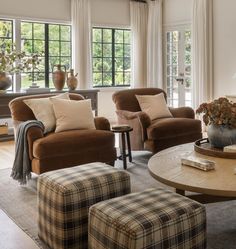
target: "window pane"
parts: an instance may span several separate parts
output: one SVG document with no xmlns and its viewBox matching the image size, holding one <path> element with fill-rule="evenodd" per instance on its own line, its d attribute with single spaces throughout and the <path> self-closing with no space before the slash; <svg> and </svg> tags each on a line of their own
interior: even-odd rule
<svg viewBox="0 0 236 249">
<path fill-rule="evenodd" d="M 0 50 L 4 50 L 11 51 L 12 49 L 13 42 L 12 39 L 6 39 L 0 38 Z"/>
<path fill-rule="evenodd" d="M 124 31 L 124 43 L 130 44 L 131 42 L 131 35 L 130 31 Z"/>
<path fill-rule="evenodd" d="M 110 29 L 103 29 L 103 42 L 106 42 L 111 43 L 112 41 L 112 30 Z"/>
<path fill-rule="evenodd" d="M 122 71 L 123 69 L 123 58 L 116 58 L 115 61 L 115 71 Z"/>
<path fill-rule="evenodd" d="M 61 42 L 61 56 L 70 56 L 71 52 L 71 43 L 69 42 Z"/>
<path fill-rule="evenodd" d="M 125 58 L 124 63 L 124 70 L 127 71 L 131 71 L 131 63 L 130 58 Z"/>
<path fill-rule="evenodd" d="M 131 74 L 129 73 L 125 73 L 125 80 L 124 84 L 126 85 L 130 85 L 131 83 Z"/>
<path fill-rule="evenodd" d="M 21 22 L 21 38 L 24 39 L 32 39 L 32 23 Z"/>
<path fill-rule="evenodd" d="M 93 61 L 93 71 L 102 71 L 102 59 L 100 58 L 94 58 Z"/>
<path fill-rule="evenodd" d="M 71 61 L 70 57 L 61 57 L 61 64 L 66 66 L 66 70 L 68 71 L 71 67 Z"/>
<path fill-rule="evenodd" d="M 116 44 L 115 47 L 115 57 L 123 57 L 123 44 Z"/>
<path fill-rule="evenodd" d="M 25 52 L 27 54 L 31 54 L 33 53 L 33 49 L 32 40 L 22 40 L 21 43 L 21 50 Z"/>
<path fill-rule="evenodd" d="M 28 88 L 31 84 L 32 85 L 33 78 L 33 74 L 31 73 L 21 73 L 21 88 L 24 89 Z"/>
<path fill-rule="evenodd" d="M 44 40 L 45 38 L 44 24 L 33 23 L 35 24 L 33 24 L 34 34 L 34 39 L 39 39 Z"/>
<path fill-rule="evenodd" d="M 0 37 L 8 38 L 12 38 L 12 21 L 2 20 L 0 20 Z"/>
<path fill-rule="evenodd" d="M 112 84 L 112 73 L 104 73 L 103 76 L 103 85 L 107 86 L 111 86 Z"/>
<path fill-rule="evenodd" d="M 94 43 L 93 46 L 93 57 L 101 57 L 102 55 L 102 44 L 100 44 Z"/>
<path fill-rule="evenodd" d="M 45 51 L 45 42 L 44 41 L 36 40 L 34 42 L 34 53 L 41 53 Z"/>
<path fill-rule="evenodd" d="M 49 40 L 59 40 L 59 25 L 51 25 L 50 23 L 49 28 Z"/>
<path fill-rule="evenodd" d="M 118 43 L 123 43 L 123 30 L 116 30 L 115 35 L 115 42 Z"/>
<path fill-rule="evenodd" d="M 111 72 L 112 70 L 112 58 L 104 58 L 103 63 L 103 71 L 106 72 Z"/>
<path fill-rule="evenodd" d="M 93 42 L 101 42 L 102 40 L 102 30 L 100 29 L 95 29 L 97 28 L 93 29 Z"/>
<path fill-rule="evenodd" d="M 49 62 L 49 71 L 52 72 L 54 65 L 61 63 L 60 62 L 60 61 L 59 57 L 50 57 Z"/>
<path fill-rule="evenodd" d="M 58 56 L 60 55 L 60 51 L 59 46 L 60 48 L 60 42 L 58 41 L 49 41 L 49 55 L 52 56 Z"/>
<path fill-rule="evenodd" d="M 102 73 L 93 73 L 93 81 L 95 86 L 103 85 L 102 84 Z"/>
<path fill-rule="evenodd" d="M 41 87 L 45 87 L 45 73 L 43 72 L 36 72 L 38 73 L 34 73 L 34 82 Z"/>
<path fill-rule="evenodd" d="M 123 73 L 116 73 L 115 75 L 115 79 L 116 85 L 123 85 L 124 80 L 123 79 Z"/>
<path fill-rule="evenodd" d="M 129 45 L 124 45 L 124 56 L 126 57 L 130 57 L 131 51 L 131 46 Z"/>
<path fill-rule="evenodd" d="M 106 57 L 112 57 L 112 44 L 103 44 L 103 56 Z"/>
<path fill-rule="evenodd" d="M 67 26 L 61 25 L 61 40 L 66 41 L 70 41 L 71 39 L 71 35 L 70 26 Z"/>
</svg>

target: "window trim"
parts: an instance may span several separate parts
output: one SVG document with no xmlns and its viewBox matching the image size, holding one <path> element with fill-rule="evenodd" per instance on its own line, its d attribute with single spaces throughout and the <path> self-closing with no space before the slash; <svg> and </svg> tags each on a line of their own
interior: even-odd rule
<svg viewBox="0 0 236 249">
<path fill-rule="evenodd" d="M 96 73 L 101 73 L 102 75 L 102 84 L 98 85 L 94 85 L 94 81 L 93 84 L 93 88 L 127 88 L 131 86 L 131 81 L 130 84 L 117 85 L 115 82 L 115 74 L 118 72 L 123 74 L 123 83 L 125 78 L 124 61 L 126 59 L 130 59 L 130 64 L 131 62 L 131 53 L 129 57 L 125 57 L 125 53 L 124 46 L 127 45 L 131 46 L 131 42 L 129 43 L 125 43 L 124 40 L 124 34 L 123 37 L 123 42 L 121 43 L 116 43 L 115 40 L 115 31 L 119 30 L 123 31 L 127 31 L 131 32 L 131 29 L 127 27 L 126 28 L 118 27 L 106 27 L 97 25 L 92 27 L 92 40 L 91 38 L 92 44 L 92 80 L 93 78 L 93 74 Z M 104 75 L 103 67 L 101 71 L 94 71 L 93 65 L 93 61 L 94 57 L 96 59 L 102 59 L 102 68 L 103 66 L 103 59 L 106 58 L 111 58 L 112 62 L 112 67 L 111 71 L 105 71 L 105 73 L 111 73 L 112 75 L 112 84 L 110 85 L 103 85 L 103 73 Z M 103 54 L 103 49 L 102 50 L 102 56 L 93 56 L 93 44 L 101 44 L 103 48 L 103 45 L 104 44 L 111 44 L 112 49 L 111 54 L 112 52 L 112 57 L 104 57 Z M 111 30 L 112 34 L 112 38 L 111 42 L 103 42 L 103 32 L 104 28 L 106 30 Z M 93 39 L 93 30 L 96 29 L 100 29 L 102 34 L 101 42 L 94 42 Z M 122 44 L 123 46 L 123 56 L 121 57 L 115 57 L 115 45 L 118 44 Z M 121 71 L 116 71 L 115 68 L 115 59 L 117 58 L 122 58 L 123 60 L 123 70 Z M 131 73 L 130 71 L 130 75 L 131 77 Z"/>
</svg>

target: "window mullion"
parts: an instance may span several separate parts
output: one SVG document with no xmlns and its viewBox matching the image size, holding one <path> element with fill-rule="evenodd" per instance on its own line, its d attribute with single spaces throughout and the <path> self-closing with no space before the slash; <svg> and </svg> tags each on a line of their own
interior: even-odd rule
<svg viewBox="0 0 236 249">
<path fill-rule="evenodd" d="M 45 24 L 45 53 L 44 57 L 45 61 L 45 87 L 49 87 L 49 25 L 47 24 Z"/>
<path fill-rule="evenodd" d="M 14 41 L 16 48 L 17 51 L 21 51 L 21 20 L 17 19 L 15 19 L 14 24 Z M 13 87 L 13 91 L 15 91 L 16 92 L 21 90 L 21 74 L 15 74 L 14 76 L 14 80 L 13 82 L 15 83 Z"/>
<path fill-rule="evenodd" d="M 112 29 L 112 86 L 115 86 L 115 29 Z"/>
</svg>

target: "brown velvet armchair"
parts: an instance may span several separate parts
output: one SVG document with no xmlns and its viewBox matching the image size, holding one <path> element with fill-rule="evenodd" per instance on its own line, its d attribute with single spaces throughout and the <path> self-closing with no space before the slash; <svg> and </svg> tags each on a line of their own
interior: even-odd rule
<svg viewBox="0 0 236 249">
<path fill-rule="evenodd" d="M 96 130 L 71 130 L 58 133 L 52 132 L 47 134 L 43 134 L 42 130 L 36 127 L 29 128 L 27 135 L 29 155 L 30 156 L 32 172 L 39 174 L 49 171 L 98 161 L 107 163 L 113 165 L 116 158 L 116 153 L 114 135 L 110 130 L 110 125 L 108 120 L 102 117 L 95 117 L 95 124 Z M 36 119 L 30 108 L 22 101 L 25 99 L 38 98 L 42 98 L 54 96 L 56 94 L 44 94 L 42 95 L 33 95 L 25 97 L 20 97 L 13 100 L 9 104 L 15 129 L 16 129 L 20 122 Z M 70 93 L 70 99 L 78 101 L 84 99 L 82 95 Z"/>
<path fill-rule="evenodd" d="M 148 150 L 155 153 L 169 147 L 185 143 L 192 142 L 198 139 L 202 138 L 201 121 L 194 119 L 194 111 L 191 107 L 169 108 L 173 116 L 170 118 L 162 118 L 151 121 L 148 115 L 141 111 L 140 107 L 135 95 L 155 95 L 163 92 L 166 99 L 166 93 L 162 89 L 154 88 L 137 88 L 135 89 L 123 90 L 113 93 L 113 100 L 116 106 L 118 119 L 118 124 L 128 124 L 133 128 L 133 132 L 131 132 L 131 144 L 132 150 Z"/>
</svg>

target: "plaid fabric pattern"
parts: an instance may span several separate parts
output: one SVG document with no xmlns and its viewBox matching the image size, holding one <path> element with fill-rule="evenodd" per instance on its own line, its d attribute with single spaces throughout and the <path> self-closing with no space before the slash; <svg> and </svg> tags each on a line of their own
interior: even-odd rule
<svg viewBox="0 0 236 249">
<path fill-rule="evenodd" d="M 126 172 L 117 170 L 110 166 L 103 163 L 92 163 L 74 167 L 48 172 L 40 176 L 38 180 L 38 220 L 39 236 L 50 248 L 57 249 L 62 249 L 70 248 L 83 249 L 88 247 L 88 212 L 90 206 L 98 202 L 130 193 L 130 176 Z"/>
<path fill-rule="evenodd" d="M 164 189 L 149 189 L 139 193 L 134 193 L 121 197 L 99 203 L 92 206 L 89 211 L 89 249 L 172 249 L 176 248 L 187 249 L 201 249 L 206 248 L 206 215 L 204 206 L 192 200 Z"/>
</svg>

